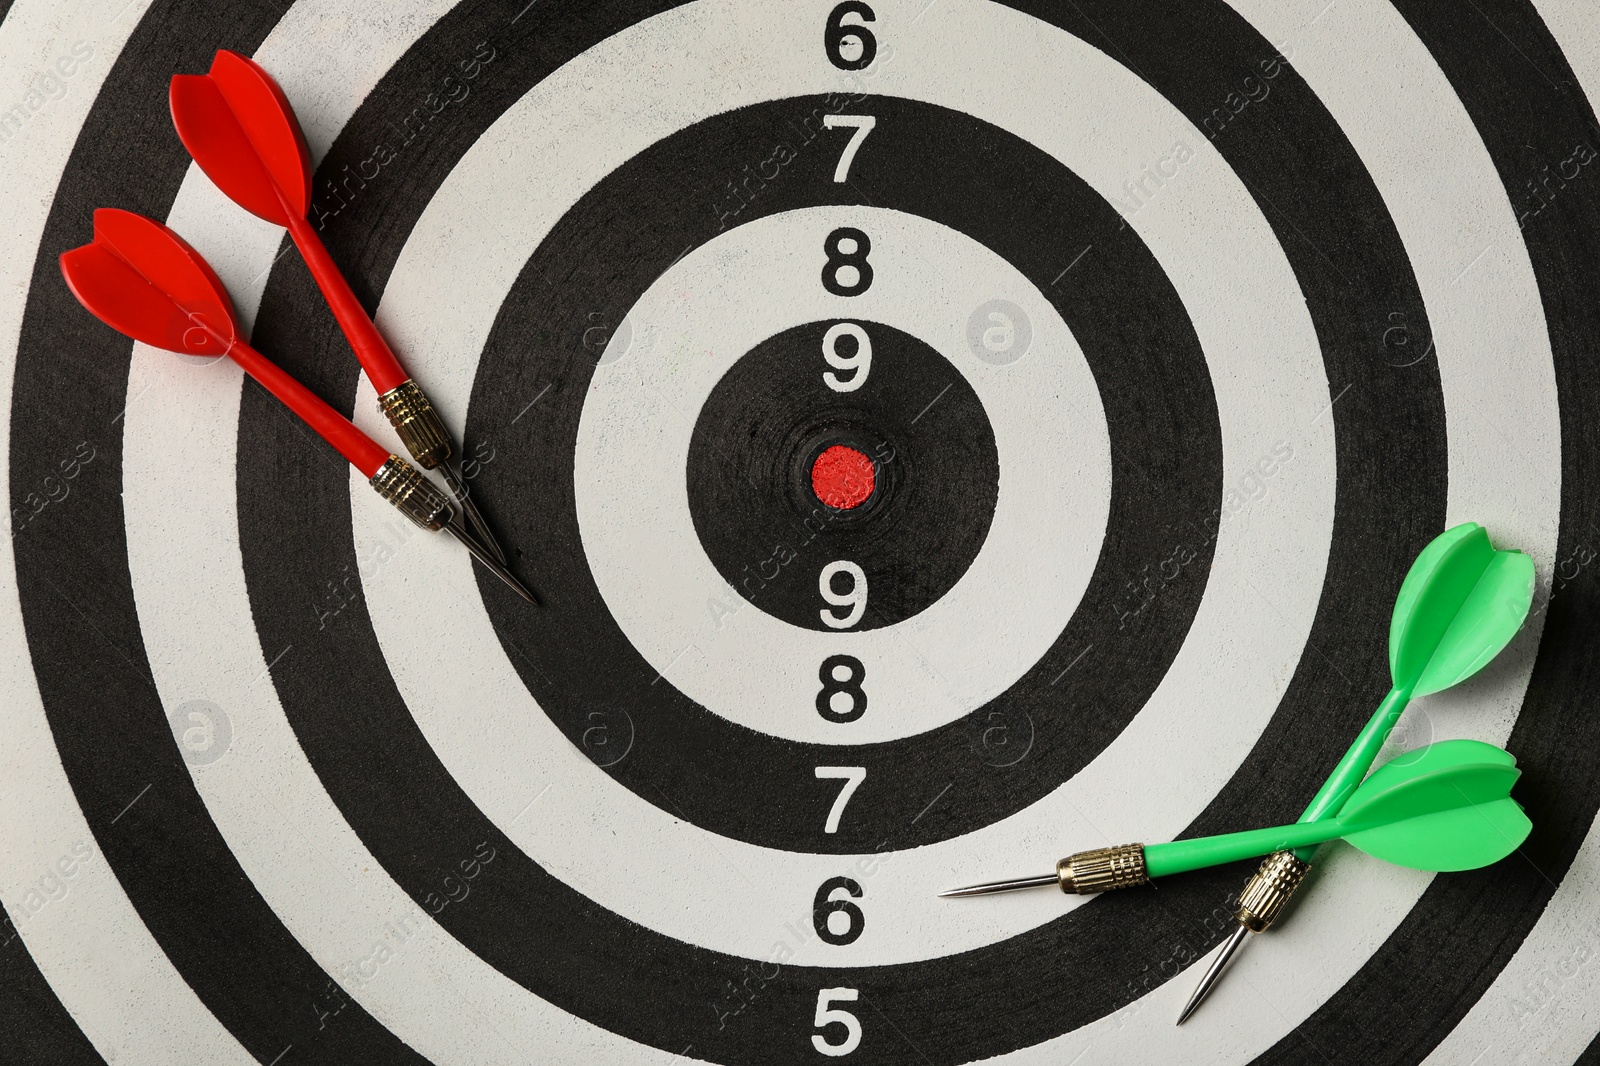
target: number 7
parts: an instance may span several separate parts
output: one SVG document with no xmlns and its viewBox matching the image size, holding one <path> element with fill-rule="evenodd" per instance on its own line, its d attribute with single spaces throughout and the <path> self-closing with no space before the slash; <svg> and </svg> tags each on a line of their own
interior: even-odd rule
<svg viewBox="0 0 1600 1066">
<path fill-rule="evenodd" d="M 830 834 L 836 833 L 845 807 L 853 794 L 865 778 L 867 772 L 864 767 L 842 767 L 820 766 L 815 768 L 815 776 L 819 779 L 844 779 L 846 783 L 831 807 L 825 823 L 824 832 Z"/>
<path fill-rule="evenodd" d="M 834 183 L 845 183 L 850 167 L 858 151 L 868 134 L 876 126 L 876 117 L 872 116 L 828 114 L 824 116 L 823 123 L 826 128 L 854 127 L 856 131 L 847 144 L 836 168 L 833 179 Z"/>
</svg>

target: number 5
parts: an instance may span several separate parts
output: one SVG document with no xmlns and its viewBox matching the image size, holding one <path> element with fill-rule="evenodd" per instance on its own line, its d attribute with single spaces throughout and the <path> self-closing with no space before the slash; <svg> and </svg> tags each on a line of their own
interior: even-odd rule
<svg viewBox="0 0 1600 1066">
<path fill-rule="evenodd" d="M 820 1029 L 832 1024 L 842 1024 L 846 1031 L 843 1043 L 829 1044 L 820 1033 L 812 1036 L 812 1044 L 820 1054 L 833 1057 L 841 1057 L 849 1054 L 859 1047 L 862 1037 L 862 1030 L 859 1020 L 846 1010 L 831 1009 L 830 1004 L 835 1001 L 852 1002 L 858 998 L 858 990 L 849 988 L 819 989 L 814 1025 Z"/>
<path fill-rule="evenodd" d="M 876 117 L 872 116 L 828 114 L 824 116 L 823 123 L 826 128 L 854 127 L 856 131 L 848 143 L 836 167 L 833 180 L 836 184 L 846 182 L 850 167 L 857 153 L 868 134 L 876 126 Z"/>
</svg>

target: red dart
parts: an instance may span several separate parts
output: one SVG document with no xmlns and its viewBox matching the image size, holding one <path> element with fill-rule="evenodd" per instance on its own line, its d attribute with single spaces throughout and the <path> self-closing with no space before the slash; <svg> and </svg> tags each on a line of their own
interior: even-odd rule
<svg viewBox="0 0 1600 1066">
<path fill-rule="evenodd" d="M 450 500 L 408 463 L 387 451 L 309 390 L 241 339 L 232 304 L 220 279 L 200 255 L 169 228 L 139 215 L 116 209 L 99 209 L 94 214 L 94 242 L 63 253 L 59 262 L 69 288 L 84 307 L 108 325 L 140 342 L 185 355 L 227 356 L 302 419 L 369 479 L 371 486 L 418 525 L 431 531 L 448 530 L 492 571 L 532 603 L 538 601 L 461 526 Z"/>
<path fill-rule="evenodd" d="M 258 217 L 287 229 L 379 396 L 379 405 L 417 462 L 428 469 L 439 468 L 483 541 L 503 564 L 503 553 L 449 462 L 453 444 L 449 432 L 425 395 L 404 370 L 366 312 L 306 217 L 311 204 L 311 167 L 303 133 L 283 91 L 263 68 L 238 52 L 220 50 L 207 75 L 175 75 L 170 82 L 169 101 L 176 132 L 196 162 L 226 196 Z"/>
</svg>

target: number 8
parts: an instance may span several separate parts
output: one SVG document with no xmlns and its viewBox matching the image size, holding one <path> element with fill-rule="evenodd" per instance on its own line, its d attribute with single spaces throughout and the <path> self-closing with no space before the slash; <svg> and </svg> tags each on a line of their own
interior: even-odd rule
<svg viewBox="0 0 1600 1066">
<path fill-rule="evenodd" d="M 854 227 L 842 227 L 831 231 L 824 243 L 825 263 L 821 278 L 823 286 L 830 294 L 843 297 L 856 297 L 867 291 L 873 282 L 874 272 L 869 260 L 872 244 L 866 233 Z M 846 269 L 852 272 L 854 280 L 846 281 L 841 276 Z M 843 247 L 848 241 L 850 248 Z"/>
</svg>

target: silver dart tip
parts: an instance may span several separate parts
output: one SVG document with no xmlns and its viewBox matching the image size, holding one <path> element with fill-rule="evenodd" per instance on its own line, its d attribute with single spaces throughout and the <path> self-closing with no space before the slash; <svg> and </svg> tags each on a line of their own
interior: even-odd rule
<svg viewBox="0 0 1600 1066">
<path fill-rule="evenodd" d="M 1044 876 L 992 882 L 961 887 L 948 890 L 937 894 L 941 898 L 958 898 L 1007 892 L 1040 887 L 1059 887 L 1060 882 L 1057 874 L 1053 873 Z"/>
<path fill-rule="evenodd" d="M 498 564 L 484 547 L 460 526 L 459 519 L 452 516 L 452 520 L 443 527 L 468 549 L 476 560 L 528 602 L 536 606 L 542 606 L 538 598 L 504 567 Z"/>
<path fill-rule="evenodd" d="M 1234 931 L 1228 940 L 1224 943 L 1199 983 L 1198 983 L 1180 1014 L 1175 1024 L 1182 1025 L 1201 1004 L 1217 981 L 1226 965 L 1250 932 L 1242 923 Z"/>
<path fill-rule="evenodd" d="M 475 538 L 502 568 L 509 563 L 502 548 L 455 471 L 450 460 L 446 459 L 440 463 L 441 471 L 467 521 L 475 533 Z"/>
</svg>

